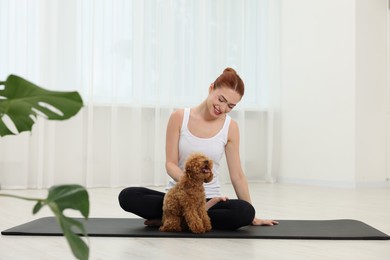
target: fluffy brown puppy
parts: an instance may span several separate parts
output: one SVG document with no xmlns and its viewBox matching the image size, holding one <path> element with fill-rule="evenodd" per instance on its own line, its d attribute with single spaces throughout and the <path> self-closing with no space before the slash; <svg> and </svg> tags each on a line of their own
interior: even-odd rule
<svg viewBox="0 0 390 260">
<path fill-rule="evenodd" d="M 203 185 L 204 182 L 210 182 L 213 178 L 212 168 L 214 162 L 201 153 L 196 153 L 189 156 L 186 161 L 184 175 L 176 185 L 168 191 L 164 198 L 163 207 L 163 216 L 162 221 L 163 225 L 160 227 L 160 231 L 169 232 L 178 232 L 182 231 L 182 227 L 187 225 L 190 230 L 194 233 L 204 233 L 210 231 L 212 227 L 209 216 L 207 214 L 205 204 L 205 193 Z"/>
</svg>

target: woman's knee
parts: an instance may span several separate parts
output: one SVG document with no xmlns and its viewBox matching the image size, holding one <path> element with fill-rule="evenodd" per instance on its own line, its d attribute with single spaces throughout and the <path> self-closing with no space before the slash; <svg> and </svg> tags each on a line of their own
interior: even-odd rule
<svg viewBox="0 0 390 260">
<path fill-rule="evenodd" d="M 128 212 L 132 213 L 147 219 L 153 219 L 162 217 L 162 210 L 164 195 L 166 195 L 162 192 L 153 190 L 143 187 L 130 187 L 122 190 L 119 195 L 118 198 L 121 208 Z"/>
<path fill-rule="evenodd" d="M 239 212 L 241 220 L 242 218 L 243 225 L 251 225 L 255 217 L 255 209 L 253 206 L 253 205 L 246 201 L 240 200 L 239 201 L 240 203 L 238 212 Z"/>
<path fill-rule="evenodd" d="M 219 229 L 223 229 L 234 230 L 239 228 L 245 226 L 251 225 L 255 216 L 255 210 L 253 206 L 249 203 L 243 200 L 233 199 L 235 200 L 230 200 L 223 202 L 217 204 L 208 211 L 209 215 L 212 221 L 213 228 Z"/>
<path fill-rule="evenodd" d="M 121 207 L 123 209 L 126 211 L 131 211 L 131 206 L 138 201 L 137 200 L 136 198 L 140 192 L 141 187 L 129 187 L 124 189 L 119 193 L 118 198 L 118 200 Z"/>
</svg>

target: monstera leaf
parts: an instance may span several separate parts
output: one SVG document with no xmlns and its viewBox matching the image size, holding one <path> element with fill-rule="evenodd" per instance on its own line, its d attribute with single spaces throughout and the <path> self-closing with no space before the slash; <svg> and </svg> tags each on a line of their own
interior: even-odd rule
<svg viewBox="0 0 390 260">
<path fill-rule="evenodd" d="M 78 210 L 87 220 L 89 213 L 89 197 L 87 191 L 82 186 L 76 185 L 61 185 L 57 186 L 52 186 L 49 190 L 48 198 L 38 201 L 33 209 L 34 214 L 38 212 L 44 205 L 48 205 L 56 217 L 57 221 L 60 225 L 63 232 L 69 244 L 74 255 L 78 259 L 88 259 L 89 255 L 89 249 L 86 243 L 74 232 L 77 230 L 86 237 L 87 235 L 86 231 L 82 223 L 74 219 L 68 217 L 63 214 L 64 209 L 71 209 Z"/>
<path fill-rule="evenodd" d="M 64 185 L 52 186 L 49 190 L 48 195 L 46 199 L 32 198 L 0 193 L 0 197 L 10 197 L 32 201 L 36 201 L 33 211 L 34 214 L 38 212 L 43 206 L 47 205 L 54 214 L 63 232 L 74 255 L 77 259 L 86 260 L 89 258 L 89 247 L 77 233 L 87 236 L 87 234 L 83 224 L 77 220 L 64 215 L 64 211 L 67 209 L 71 209 L 79 211 L 86 220 L 89 214 L 89 196 L 87 190 L 82 186 L 75 184 L 71 184 L 69 185 Z"/>
<path fill-rule="evenodd" d="M 20 77 L 14 75 L 10 75 L 5 82 L 0 82 L 0 136 L 12 135 L 31 130 L 37 116 L 42 116 L 47 119 L 52 120 L 65 120 L 77 114 L 83 105 L 82 100 L 78 92 L 68 92 L 50 91 L 42 88 Z M 89 212 L 89 199 L 87 190 L 79 185 L 62 185 L 50 187 L 47 199 L 42 199 L 23 197 L 7 194 L 0 193 L 0 197 L 11 197 L 33 201 L 37 201 L 32 211 L 35 215 L 43 206 L 47 205 L 54 214 L 69 244 L 74 255 L 78 259 L 87 260 L 89 256 L 89 247 L 78 234 L 87 235 L 83 224 L 77 220 L 64 215 L 64 210 L 69 209 L 73 209 L 78 211 L 86 218 L 88 218 Z"/>
<path fill-rule="evenodd" d="M 83 101 L 78 92 L 64 92 L 47 90 L 36 85 L 16 75 L 10 75 L 5 82 L 0 82 L 0 136 L 11 135 L 20 133 L 24 131 L 31 131 L 32 127 L 35 122 L 37 116 L 42 116 L 50 120 L 65 120 L 77 114 L 83 105 Z M 13 123 L 18 133 L 16 133 L 10 129 L 10 125 L 8 125 Z M 1 89 L 1 85 L 5 85 L 3 89 Z M 5 120 L 7 116 L 9 120 Z"/>
</svg>

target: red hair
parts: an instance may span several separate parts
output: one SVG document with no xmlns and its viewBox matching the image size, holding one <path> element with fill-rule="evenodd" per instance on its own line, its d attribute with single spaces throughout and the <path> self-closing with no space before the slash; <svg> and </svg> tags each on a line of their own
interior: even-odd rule
<svg viewBox="0 0 390 260">
<path fill-rule="evenodd" d="M 227 67 L 229 68 L 224 69 L 223 73 L 215 80 L 214 85 L 214 89 L 222 87 L 227 87 L 232 89 L 236 91 L 241 97 L 244 95 L 245 89 L 244 84 L 242 80 L 239 75 L 238 75 L 234 69 Z"/>
</svg>

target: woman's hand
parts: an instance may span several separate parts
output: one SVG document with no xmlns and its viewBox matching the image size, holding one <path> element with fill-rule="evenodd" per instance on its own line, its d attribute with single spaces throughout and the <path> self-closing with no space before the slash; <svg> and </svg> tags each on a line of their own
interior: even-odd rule
<svg viewBox="0 0 390 260">
<path fill-rule="evenodd" d="M 212 207 L 219 202 L 223 201 L 227 201 L 228 199 L 228 197 L 224 196 L 220 197 L 215 197 L 206 202 L 206 211 L 210 209 Z"/>
<path fill-rule="evenodd" d="M 260 219 L 255 217 L 253 221 L 252 220 L 252 225 L 259 226 L 271 226 L 279 224 L 280 223 L 274 220 L 264 219 Z"/>
</svg>

